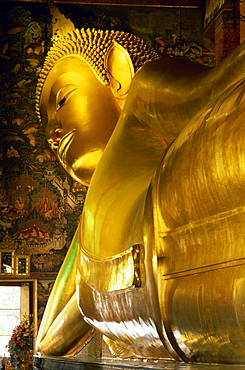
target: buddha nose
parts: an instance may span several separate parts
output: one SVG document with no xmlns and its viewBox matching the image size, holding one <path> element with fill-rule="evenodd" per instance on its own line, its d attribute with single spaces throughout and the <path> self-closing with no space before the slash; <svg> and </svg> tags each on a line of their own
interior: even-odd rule
<svg viewBox="0 0 245 370">
<path fill-rule="evenodd" d="M 57 127 L 57 126 L 52 128 L 48 127 L 47 128 L 45 133 L 49 144 L 52 150 L 56 151 L 58 149 L 59 143 L 63 135 L 63 130 L 61 127 Z"/>
</svg>

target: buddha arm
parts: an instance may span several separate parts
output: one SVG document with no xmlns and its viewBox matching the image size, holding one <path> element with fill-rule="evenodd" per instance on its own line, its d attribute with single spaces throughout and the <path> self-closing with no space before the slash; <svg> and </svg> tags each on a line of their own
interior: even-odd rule
<svg viewBox="0 0 245 370">
<path fill-rule="evenodd" d="M 82 316 L 78 308 L 75 292 L 76 288 L 76 269 L 77 259 L 78 239 L 77 232 L 76 232 L 65 259 L 60 270 L 50 295 L 41 324 L 38 334 L 37 341 L 37 351 L 41 353 L 52 355 L 66 355 L 74 352 L 82 346 L 91 335 L 91 327 L 83 321 Z M 67 318 L 65 322 L 63 317 Z"/>
<path fill-rule="evenodd" d="M 91 338 L 93 333 L 93 329 L 83 320 L 81 313 L 78 306 L 76 293 L 75 292 L 66 304 L 62 311 L 56 317 L 47 330 L 45 337 L 39 342 L 37 350 L 41 354 L 57 356 L 70 356 L 75 354 L 80 351 L 83 347 Z M 52 314 L 52 311 L 48 310 L 47 313 Z"/>
</svg>

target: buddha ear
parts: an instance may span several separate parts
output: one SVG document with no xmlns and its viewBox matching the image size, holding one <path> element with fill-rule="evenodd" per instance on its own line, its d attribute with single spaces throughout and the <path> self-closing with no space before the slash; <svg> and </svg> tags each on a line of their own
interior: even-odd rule
<svg viewBox="0 0 245 370">
<path fill-rule="evenodd" d="M 125 101 L 134 73 L 134 69 L 132 61 L 126 49 L 116 42 L 114 40 L 108 49 L 105 58 L 105 68 L 107 72 L 110 83 L 111 89 L 116 99 Z"/>
</svg>

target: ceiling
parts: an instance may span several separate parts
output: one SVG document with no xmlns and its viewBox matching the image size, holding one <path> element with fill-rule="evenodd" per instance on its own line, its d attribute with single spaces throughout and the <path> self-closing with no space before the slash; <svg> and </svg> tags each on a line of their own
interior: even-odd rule
<svg viewBox="0 0 245 370">
<path fill-rule="evenodd" d="M 54 3 L 69 4 L 84 4 L 89 5 L 87 4 L 96 5 L 118 5 L 123 6 L 121 5 L 131 6 L 166 7 L 181 7 L 202 8 L 205 2 L 206 1 L 200 0 L 56 0 L 23 0 L 26 2 L 46 2 L 50 4 Z M 2 1 L 12 1 L 14 0 L 0 0 Z M 16 1 L 22 1 L 18 0 Z"/>
</svg>

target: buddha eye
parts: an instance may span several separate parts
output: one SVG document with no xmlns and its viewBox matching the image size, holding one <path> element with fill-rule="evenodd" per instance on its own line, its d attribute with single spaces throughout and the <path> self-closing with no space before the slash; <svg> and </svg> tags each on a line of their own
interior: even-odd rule
<svg viewBox="0 0 245 370">
<path fill-rule="evenodd" d="M 60 107 L 65 103 L 66 99 L 66 97 L 62 98 L 58 103 L 59 107 Z"/>
<path fill-rule="evenodd" d="M 56 99 L 56 111 L 57 111 L 63 107 L 67 100 L 73 92 L 77 90 L 78 88 L 78 86 L 73 84 L 69 84 L 64 86 L 57 92 Z"/>
</svg>

